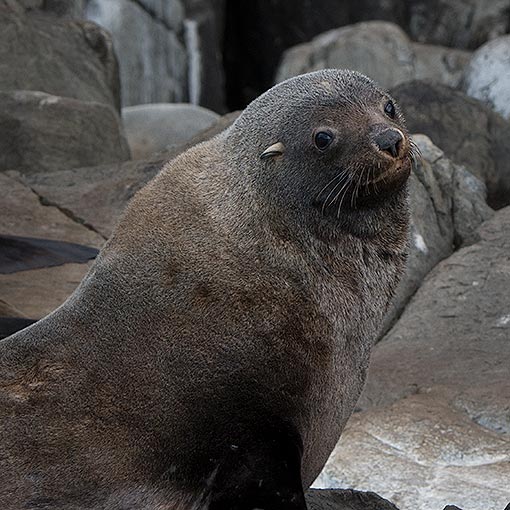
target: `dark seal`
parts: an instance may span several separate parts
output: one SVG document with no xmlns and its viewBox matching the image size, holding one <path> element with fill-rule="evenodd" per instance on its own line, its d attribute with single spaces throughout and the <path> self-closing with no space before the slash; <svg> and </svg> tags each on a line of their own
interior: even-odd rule
<svg viewBox="0 0 510 510">
<path fill-rule="evenodd" d="M 56 312 L 0 343 L 0 506 L 4 509 L 169 509 L 306 509 L 303 491 L 320 472 L 354 407 L 363 385 L 372 343 L 404 268 L 407 248 L 408 211 L 406 182 L 411 166 L 410 142 L 399 111 L 390 97 L 362 74 L 328 69 L 288 80 L 256 99 L 230 128 L 211 140 L 194 147 L 166 165 L 162 172 L 135 196 L 117 228 L 76 292 Z"/>
</svg>

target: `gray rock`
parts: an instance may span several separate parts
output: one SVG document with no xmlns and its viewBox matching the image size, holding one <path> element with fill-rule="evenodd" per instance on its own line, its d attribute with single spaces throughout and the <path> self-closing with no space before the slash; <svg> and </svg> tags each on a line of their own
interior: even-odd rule
<svg viewBox="0 0 510 510">
<path fill-rule="evenodd" d="M 0 6 L 0 90 L 36 90 L 59 96 L 68 97 L 86 101 L 93 101 L 108 104 L 118 108 L 120 104 L 120 97 L 117 64 L 109 35 L 94 23 L 62 20 L 52 17 L 26 15 L 22 9 L 14 9 Z"/>
<path fill-rule="evenodd" d="M 135 0 L 133 1 L 143 8 L 150 16 L 166 25 L 170 30 L 179 31 L 182 27 L 182 23 L 184 19 L 184 9 L 180 0 Z"/>
<path fill-rule="evenodd" d="M 459 85 L 466 67 L 471 57 L 471 52 L 464 50 L 449 48 L 443 46 L 427 44 L 412 43 L 413 50 L 415 55 L 415 66 L 414 79 L 431 81 L 444 84 L 455 88 Z"/>
<path fill-rule="evenodd" d="M 155 102 L 182 102 L 188 100 L 187 53 L 181 33 L 165 23 L 165 10 L 162 11 L 163 19 L 153 18 L 146 5 L 153 4 L 164 5 L 159 2 L 135 2 L 131 0 L 89 0 L 86 11 L 86 16 L 111 32 L 117 54 L 119 59 L 122 88 L 122 104 L 125 106 Z M 173 12 L 182 12 L 171 2 L 168 7 L 173 7 Z"/>
<path fill-rule="evenodd" d="M 183 0 L 186 16 L 184 23 L 186 48 L 188 59 L 188 96 L 191 103 L 198 104 L 218 112 L 225 112 L 225 82 L 222 51 L 225 19 L 224 21 L 225 0 Z"/>
<path fill-rule="evenodd" d="M 150 104 L 127 107 L 122 110 L 122 116 L 127 137 L 133 159 L 146 159 L 154 154 L 191 141 L 197 134 L 211 127 L 220 117 L 216 113 L 201 107 L 189 104 L 165 104 Z"/>
<path fill-rule="evenodd" d="M 308 43 L 302 44 L 290 49 L 285 52 L 276 76 L 276 81 L 282 81 L 292 76 L 328 67 L 353 69 L 368 75 L 384 88 L 390 88 L 398 84 L 417 78 L 425 78 L 453 86 L 457 86 L 470 56 L 470 52 L 437 46 L 412 43 L 402 29 L 393 23 L 377 21 L 370 21 L 345 27 L 328 32 L 317 37 Z"/>
<path fill-rule="evenodd" d="M 59 97 L 40 92 L 28 91 L 14 91 L 12 92 L 0 92 L 0 170 L 18 169 L 24 173 L 35 173 L 87 166 L 126 160 L 129 156 L 129 149 L 123 134 L 118 116 L 114 109 L 109 105 Z"/>
<path fill-rule="evenodd" d="M 66 170 L 44 174 L 36 174 L 23 176 L 23 180 L 42 197 L 45 203 L 53 204 L 64 210 L 77 221 L 88 225 L 105 237 L 109 237 L 121 213 L 132 196 L 160 170 L 165 162 L 175 157 L 187 148 L 195 144 L 209 139 L 230 125 L 240 113 L 236 112 L 220 118 L 217 123 L 207 130 L 198 134 L 195 138 L 188 143 L 175 147 L 148 160 L 133 161 L 90 168 Z"/>
<path fill-rule="evenodd" d="M 467 67 L 463 81 L 463 90 L 469 95 L 484 102 L 505 118 L 510 120 L 510 34 L 486 43 L 474 53 L 468 67 Z"/>
<path fill-rule="evenodd" d="M 448 87 L 436 84 L 417 81 L 401 85 L 391 91 L 404 112 L 409 129 L 413 132 L 424 133 L 455 162 L 464 166 L 487 185 L 489 204 L 496 209 L 510 203 L 510 146 L 507 142 L 510 138 L 510 123 L 482 103 Z"/>
<path fill-rule="evenodd" d="M 399 510 L 394 505 L 375 494 L 370 492 L 362 492 L 350 490 L 332 489 L 333 490 L 323 489 L 311 489 L 306 492 L 306 499 L 308 510 Z"/>
<path fill-rule="evenodd" d="M 452 163 L 438 147 L 434 146 L 429 138 L 423 135 L 413 135 L 413 140 L 421 152 L 422 157 L 418 158 L 410 181 L 411 222 L 410 239 L 410 252 L 406 272 L 399 286 L 391 308 L 386 317 L 382 332 L 385 332 L 402 311 L 409 299 L 417 290 L 425 277 L 436 264 L 450 255 L 455 247 L 475 242 L 479 239 L 476 230 L 481 223 L 492 216 L 493 212 L 486 204 L 486 189 L 482 183 L 462 167 Z"/>
<path fill-rule="evenodd" d="M 488 40 L 507 33 L 510 21 L 510 0 L 407 0 L 408 29 L 412 39 L 420 42 L 437 44 L 451 47 L 471 49 L 476 48 Z"/>
<path fill-rule="evenodd" d="M 405 509 L 428 510 L 451 504 L 476 510 L 504 508 L 510 498 L 508 482 L 510 475 L 510 385 L 508 374 L 510 363 L 510 258 L 510 206 L 499 211 L 479 228 L 479 242 L 461 249 L 439 264 L 428 276 L 388 335 L 374 348 L 366 387 L 359 403 L 360 410 L 351 419 L 317 484 L 321 486 L 350 486 L 362 490 L 370 488 Z"/>
<path fill-rule="evenodd" d="M 0 233 L 18 236 L 29 236 L 81 244 L 100 248 L 104 241 L 100 235 L 73 220 L 56 207 L 42 205 L 39 195 L 13 177 L 0 173 L 0 211 Z M 88 270 L 90 263 L 77 264 L 70 263 L 54 267 L 23 271 L 11 274 L 0 274 L 0 299 L 7 303 L 9 309 L 17 310 L 19 315 L 34 318 L 39 318 L 49 313 L 62 303 L 77 286 Z"/>
<path fill-rule="evenodd" d="M 327 32 L 318 36 L 310 42 L 290 49 L 285 53 L 281 64 L 277 72 L 276 81 L 281 81 L 291 76 L 325 68 L 344 68 L 356 70 L 370 76 L 384 88 L 389 88 L 399 83 L 412 79 L 414 72 L 414 55 L 410 41 L 404 32 L 398 26 L 387 22 L 373 21 L 360 23 Z"/>
</svg>

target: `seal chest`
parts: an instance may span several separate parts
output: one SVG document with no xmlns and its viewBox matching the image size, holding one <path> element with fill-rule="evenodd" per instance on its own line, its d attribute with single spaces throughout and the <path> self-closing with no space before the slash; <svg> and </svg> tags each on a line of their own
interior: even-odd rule
<svg viewBox="0 0 510 510">
<path fill-rule="evenodd" d="M 329 69 L 282 82 L 253 102 L 229 129 L 169 162 L 161 173 L 135 196 L 115 231 L 79 288 L 61 308 L 35 325 L 5 340 L 0 347 L 4 405 L 0 411 L 0 460 L 0 506 L 9 510 L 44 501 L 45 508 L 115 508 L 306 509 L 303 491 L 320 472 L 354 407 L 363 385 L 371 346 L 404 268 L 407 246 L 408 215 L 406 182 L 411 166 L 410 142 L 402 118 L 392 99 L 362 74 Z"/>
</svg>

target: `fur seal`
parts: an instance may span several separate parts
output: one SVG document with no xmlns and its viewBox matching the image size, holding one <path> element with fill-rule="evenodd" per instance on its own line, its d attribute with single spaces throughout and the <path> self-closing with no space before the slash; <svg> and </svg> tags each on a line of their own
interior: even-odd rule
<svg viewBox="0 0 510 510">
<path fill-rule="evenodd" d="M 124 509 L 178 510 L 305 509 L 304 492 L 324 465 L 354 407 L 363 385 L 372 343 L 402 273 L 407 253 L 408 208 L 406 182 L 411 166 L 412 147 L 401 116 L 392 99 L 364 75 L 348 71 L 326 70 L 297 77 L 279 84 L 252 102 L 229 129 L 177 157 L 134 197 L 117 228 L 74 294 L 54 313 L 0 343 L 0 506 L 4 509 Z"/>
</svg>

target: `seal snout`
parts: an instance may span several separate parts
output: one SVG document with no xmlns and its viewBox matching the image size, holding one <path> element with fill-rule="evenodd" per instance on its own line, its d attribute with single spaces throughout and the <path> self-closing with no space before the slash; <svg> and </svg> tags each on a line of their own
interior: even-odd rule
<svg viewBox="0 0 510 510">
<path fill-rule="evenodd" d="M 388 128 L 373 134 L 372 139 L 373 142 L 379 150 L 394 158 L 398 158 L 402 155 L 404 138 L 402 132 L 394 128 Z"/>
</svg>

